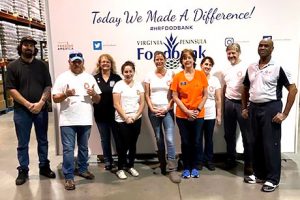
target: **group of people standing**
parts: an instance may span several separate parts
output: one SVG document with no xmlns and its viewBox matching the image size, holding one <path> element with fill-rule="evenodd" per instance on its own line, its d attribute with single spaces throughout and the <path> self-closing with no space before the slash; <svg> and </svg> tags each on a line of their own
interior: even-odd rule
<svg viewBox="0 0 300 200">
<path fill-rule="evenodd" d="M 135 64 L 131 61 L 126 61 L 121 67 L 122 79 L 116 72 L 115 62 L 110 54 L 102 54 L 98 59 L 95 76 L 85 73 L 83 53 L 73 50 L 69 55 L 69 70 L 58 76 L 52 89 L 52 100 L 60 105 L 59 124 L 63 149 L 63 163 L 62 168 L 65 179 L 65 190 L 75 190 L 74 174 L 89 179 L 94 179 L 94 175 L 88 170 L 88 143 L 94 116 L 100 135 L 106 171 L 115 168 L 111 147 L 111 134 L 114 138 L 118 159 L 116 175 L 121 179 L 127 179 L 126 171 L 136 178 L 140 173 L 133 167 L 136 154 L 136 146 L 141 129 L 142 115 L 145 102 L 148 106 L 148 116 L 151 123 L 156 140 L 158 158 L 162 175 L 169 174 L 170 180 L 175 183 L 180 183 L 182 178 L 198 178 L 203 165 L 210 170 L 216 170 L 213 161 L 213 136 L 215 124 L 221 125 L 222 117 L 222 88 L 219 79 L 210 73 L 215 61 L 210 57 L 204 57 L 201 61 L 201 70 L 196 69 L 196 57 L 193 50 L 185 49 L 181 52 L 180 61 L 183 70 L 176 74 L 172 71 L 165 68 L 166 58 L 163 52 L 157 50 L 154 54 L 155 69 L 145 76 L 144 84 L 134 80 L 135 70 Z M 227 150 L 226 169 L 230 169 L 236 166 L 236 128 L 238 123 L 242 134 L 244 150 L 244 181 L 248 183 L 264 182 L 262 190 L 267 192 L 275 190 L 278 185 L 280 177 L 280 148 L 281 122 L 287 117 L 294 101 L 297 89 L 289 73 L 279 65 L 275 64 L 271 58 L 273 47 L 273 40 L 262 40 L 259 44 L 258 51 L 260 58 L 259 63 L 248 67 L 239 57 L 241 50 L 239 44 L 235 43 L 228 46 L 226 51 L 230 66 L 223 70 L 224 90 L 224 127 Z M 45 103 L 50 97 L 51 80 L 47 66 L 33 57 L 36 53 L 35 47 L 36 41 L 30 37 L 23 37 L 18 48 L 20 58 L 8 65 L 7 86 L 15 102 L 14 120 L 16 128 L 18 143 L 19 174 L 16 180 L 17 186 L 25 183 L 28 177 L 29 166 L 28 147 L 31 127 L 34 122 L 38 143 L 38 150 L 40 165 L 40 174 L 55 179 L 55 174 L 50 168 L 47 152 L 48 148 L 47 134 L 48 116 Z M 183 166 L 181 178 L 177 173 L 177 164 L 175 142 L 175 120 L 179 129 Z M 283 113 L 281 99 L 283 86 L 288 89 L 288 98 Z M 78 147 L 77 169 L 74 163 L 74 153 L 76 138 Z M 177 107 L 174 113 L 174 103 Z"/>
</svg>

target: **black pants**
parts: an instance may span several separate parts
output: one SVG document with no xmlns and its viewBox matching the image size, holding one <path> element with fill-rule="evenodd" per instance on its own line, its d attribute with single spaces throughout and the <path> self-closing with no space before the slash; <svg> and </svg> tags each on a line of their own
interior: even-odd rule
<svg viewBox="0 0 300 200">
<path fill-rule="evenodd" d="M 124 122 L 119 123 L 119 122 L 116 123 L 117 129 L 117 139 L 118 141 L 116 142 L 118 154 L 118 170 L 121 170 L 125 168 L 130 168 L 134 166 L 134 162 L 136 154 L 136 144 L 140 133 L 141 125 L 141 118 L 132 123 L 133 124 L 128 124 Z"/>
<path fill-rule="evenodd" d="M 281 112 L 282 108 L 282 101 L 273 101 L 266 103 L 260 104 L 250 103 L 249 111 L 249 115 L 251 123 L 251 129 L 253 130 L 254 140 L 254 155 L 253 164 L 254 172 L 257 178 L 269 181 L 274 184 L 278 184 L 280 180 L 281 166 L 281 124 L 276 123 L 272 122 L 272 118 L 279 112 Z"/>
<path fill-rule="evenodd" d="M 224 120 L 224 125 L 225 139 L 227 146 L 227 156 L 229 160 L 235 160 L 236 158 L 236 135 L 237 123 L 238 123 L 240 128 L 242 137 L 244 152 L 244 156 L 245 164 L 253 163 L 252 162 L 253 152 L 252 148 L 253 144 L 253 137 L 250 131 L 250 124 L 249 120 L 245 120 L 241 115 L 241 102 L 237 100 L 231 100 L 227 98 L 225 98 Z"/>
</svg>

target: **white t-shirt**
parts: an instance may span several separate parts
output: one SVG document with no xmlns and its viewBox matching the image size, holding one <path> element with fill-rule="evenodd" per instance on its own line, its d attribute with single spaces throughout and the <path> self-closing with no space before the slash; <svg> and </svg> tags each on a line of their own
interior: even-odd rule
<svg viewBox="0 0 300 200">
<path fill-rule="evenodd" d="M 243 87 L 243 83 L 246 72 L 248 65 L 246 65 L 242 60 L 241 62 L 233 66 L 231 65 L 227 67 L 222 71 L 224 78 L 224 79 L 226 86 L 226 90 L 225 95 L 228 99 L 241 100 L 241 88 Z"/>
<path fill-rule="evenodd" d="M 95 78 L 91 75 L 83 71 L 81 74 L 76 75 L 69 70 L 58 76 L 52 89 L 52 93 L 53 95 L 65 92 L 68 84 L 70 89 L 75 89 L 75 96 L 70 96 L 60 103 L 60 107 L 59 126 L 63 126 L 86 125 L 93 125 L 93 103 L 90 96 L 86 93 L 86 88 L 94 86 L 94 89 L 97 94 L 101 94 L 101 91 L 96 82 Z"/>
<path fill-rule="evenodd" d="M 149 83 L 150 85 L 150 98 L 152 103 L 154 107 L 164 107 L 168 106 L 169 101 L 168 100 L 168 93 L 172 79 L 173 73 L 171 70 L 167 70 L 166 74 L 161 78 L 156 75 L 155 72 L 152 72 L 147 75 L 144 81 L 145 83 Z"/>
<path fill-rule="evenodd" d="M 139 108 L 140 94 L 144 93 L 144 89 L 141 83 L 139 82 L 134 81 L 133 86 L 131 87 L 122 80 L 116 83 L 113 89 L 113 93 L 117 93 L 120 94 L 121 107 L 128 116 L 135 116 L 135 115 Z M 115 121 L 120 122 L 124 122 L 124 121 L 116 110 L 115 113 Z M 139 118 L 142 116 L 140 114 Z"/>
<path fill-rule="evenodd" d="M 250 95 L 249 100 L 254 103 L 264 103 L 276 100 L 280 100 L 282 97 L 282 87 L 290 85 L 295 83 L 292 75 L 288 69 L 284 68 L 280 65 L 279 65 L 272 60 L 261 69 L 259 69 L 259 64 L 255 63 L 249 66 L 246 77 L 244 83 L 248 87 L 250 87 L 249 92 Z"/>
<path fill-rule="evenodd" d="M 215 119 L 216 117 L 216 107 L 215 96 L 215 92 L 216 90 L 221 88 L 221 86 L 220 82 L 218 78 L 214 76 L 210 76 L 208 80 L 208 97 L 204 106 L 205 108 L 205 118 L 203 119 Z"/>
</svg>

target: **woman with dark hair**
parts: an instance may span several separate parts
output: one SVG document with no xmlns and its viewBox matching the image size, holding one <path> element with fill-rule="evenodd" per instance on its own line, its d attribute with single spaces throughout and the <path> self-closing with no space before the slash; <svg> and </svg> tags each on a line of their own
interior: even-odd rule
<svg viewBox="0 0 300 200">
<path fill-rule="evenodd" d="M 177 105 L 176 110 L 176 120 L 181 138 L 181 146 L 183 165 L 184 169 L 182 175 L 183 178 L 187 178 L 191 177 L 195 178 L 199 178 L 199 161 L 202 160 L 203 153 L 202 144 L 202 128 L 204 120 L 204 105 L 207 98 L 207 89 L 208 83 L 204 72 L 195 69 L 196 63 L 196 57 L 191 49 L 184 49 L 181 53 L 180 61 L 184 70 L 175 75 L 172 82 L 171 87 L 173 98 Z"/>
<path fill-rule="evenodd" d="M 208 97 L 206 102 L 204 106 L 205 110 L 205 114 L 203 128 L 203 134 L 205 142 L 203 160 L 201 161 L 209 170 L 214 171 L 215 167 L 213 161 L 213 134 L 216 121 L 218 125 L 221 125 L 221 85 L 217 77 L 210 74 L 212 68 L 214 64 L 214 60 L 210 57 L 207 56 L 202 59 L 200 65 L 208 80 Z"/>
<path fill-rule="evenodd" d="M 94 104 L 94 113 L 95 121 L 97 125 L 100 135 L 104 161 L 106 171 L 107 170 L 111 170 L 114 166 L 113 162 L 111 146 L 111 132 L 116 142 L 116 133 L 114 123 L 115 115 L 115 110 L 113 106 L 113 102 L 112 91 L 114 86 L 117 82 L 121 80 L 121 77 L 116 73 L 116 69 L 115 62 L 110 54 L 102 54 L 98 59 L 95 78 L 99 87 L 102 91 L 101 96 L 101 100 L 98 104 Z"/>
<path fill-rule="evenodd" d="M 156 51 L 154 54 L 154 61 L 156 68 L 154 72 L 149 73 L 146 77 L 144 81 L 145 85 L 145 98 L 148 105 L 148 115 L 155 134 L 157 144 L 158 152 L 158 157 L 160 164 L 161 172 L 164 176 L 166 173 L 166 166 L 168 169 L 171 181 L 178 184 L 181 180 L 176 172 L 177 166 L 174 137 L 174 113 L 173 111 L 174 101 L 172 100 L 169 88 L 173 76 L 173 72 L 166 69 L 165 64 L 166 59 L 164 53 L 160 51 Z M 166 153 L 165 149 L 167 149 L 167 163 L 166 160 Z M 166 140 L 166 147 L 165 144 L 165 138 Z"/>
<path fill-rule="evenodd" d="M 115 114 L 115 118 L 118 134 L 117 138 L 118 160 L 118 170 L 115 174 L 121 179 L 126 179 L 127 177 L 124 171 L 125 168 L 131 175 L 135 177 L 139 176 L 138 171 L 134 167 L 134 162 L 136 154 L 136 144 L 140 133 L 142 112 L 144 107 L 144 89 L 141 83 L 133 80 L 135 72 L 135 67 L 134 63 L 130 61 L 126 61 L 122 66 L 121 69 L 124 79 L 116 83 L 115 87 L 113 89 L 113 98 L 114 106 L 116 110 Z"/>
</svg>

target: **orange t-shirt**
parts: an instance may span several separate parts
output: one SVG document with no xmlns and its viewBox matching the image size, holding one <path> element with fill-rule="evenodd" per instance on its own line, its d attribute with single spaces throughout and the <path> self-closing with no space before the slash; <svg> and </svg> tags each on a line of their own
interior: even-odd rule
<svg viewBox="0 0 300 200">
<path fill-rule="evenodd" d="M 208 87 L 208 82 L 205 74 L 203 71 L 195 70 L 194 78 L 190 81 L 187 80 L 184 74 L 184 70 L 176 74 L 173 79 L 170 89 L 177 92 L 178 96 L 181 101 L 186 107 L 188 109 L 192 110 L 196 110 L 198 106 L 202 100 L 203 94 L 203 90 Z M 187 118 L 187 116 L 177 105 L 176 110 L 176 117 L 183 118 Z M 204 107 L 199 114 L 197 118 L 204 118 L 204 116 L 205 112 Z"/>
</svg>

